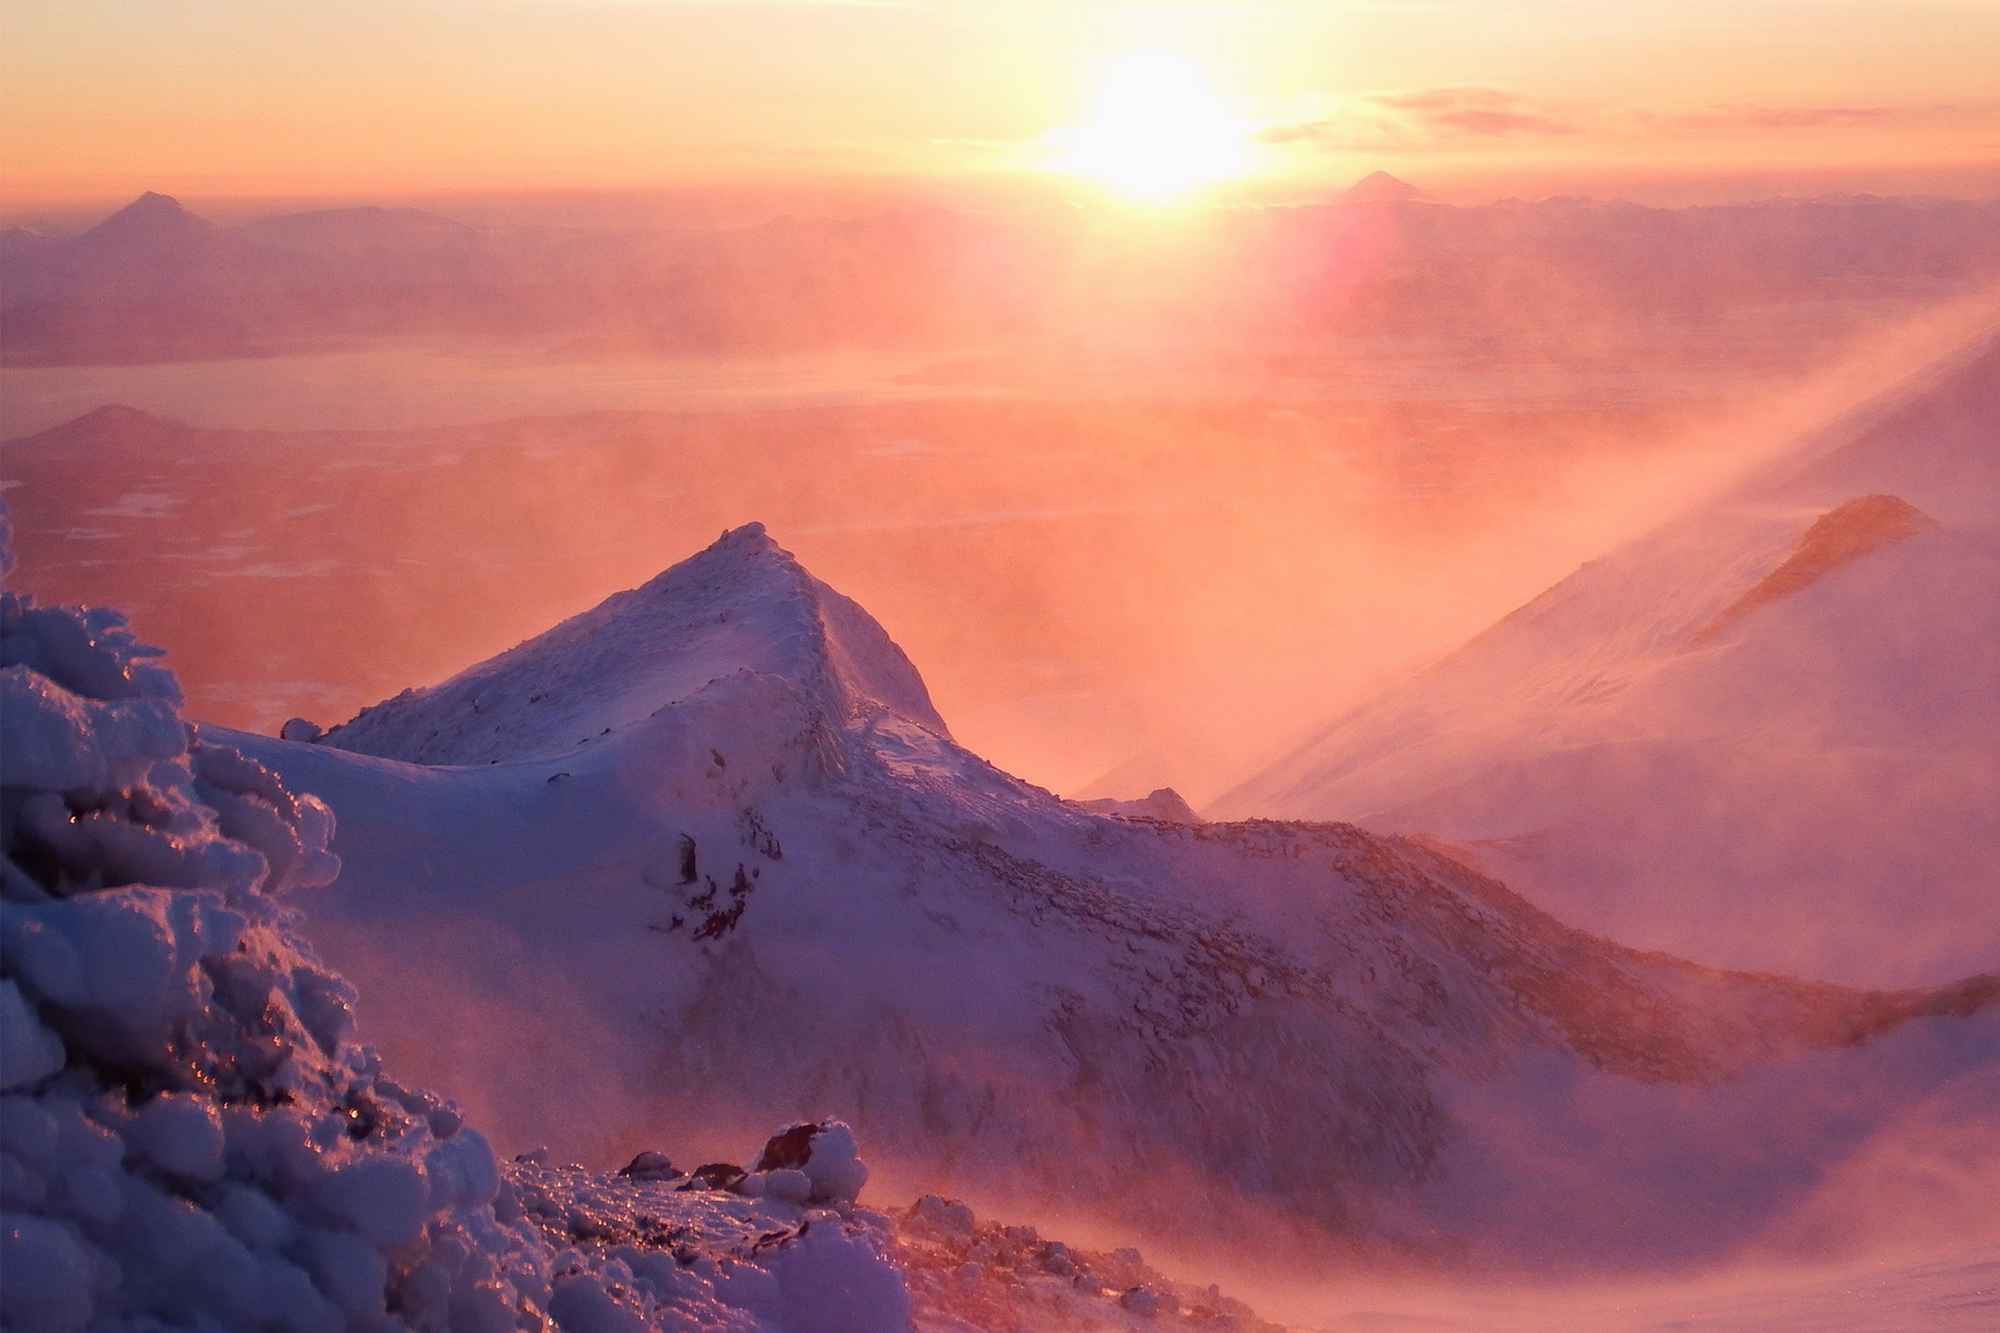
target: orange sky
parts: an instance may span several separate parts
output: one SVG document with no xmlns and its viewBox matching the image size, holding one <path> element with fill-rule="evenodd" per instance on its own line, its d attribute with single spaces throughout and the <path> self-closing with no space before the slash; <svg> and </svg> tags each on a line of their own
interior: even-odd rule
<svg viewBox="0 0 2000 1333">
<path fill-rule="evenodd" d="M 1956 182 L 1960 192 L 2000 192 L 2000 0 L 1348 0 L 1149 6 L 1070 0 L 299 0 L 0 0 L 0 209 L 119 201 L 149 187 L 187 196 L 383 196 L 442 190 L 627 187 L 791 178 L 1047 179 L 1060 163 L 1050 137 L 1086 117 L 1107 70 L 1131 50 L 1169 52 L 1199 64 L 1208 88 L 1250 141 L 1236 192 L 1313 190 L 1382 167 L 1436 188 L 1456 182 L 1492 193 L 1603 178 L 1629 187 L 1650 177 L 1775 179 L 1799 172 L 1828 187 L 1876 188 L 1886 172 Z"/>
</svg>

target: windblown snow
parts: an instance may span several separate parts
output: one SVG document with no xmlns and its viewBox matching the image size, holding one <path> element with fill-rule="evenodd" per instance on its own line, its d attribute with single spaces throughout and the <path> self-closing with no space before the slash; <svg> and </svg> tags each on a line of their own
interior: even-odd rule
<svg viewBox="0 0 2000 1333">
<path fill-rule="evenodd" d="M 1587 929 L 1720 964 L 1830 976 L 1866 984 L 1921 984 L 2000 965 L 2000 901 L 1993 893 L 1992 853 L 2000 834 L 2000 510 L 2000 338 L 1988 335 L 1889 396 L 1829 425 L 1734 491 L 1575 573 L 1426 673 L 1332 724 L 1219 802 L 1210 815 L 1354 819 L 1373 829 L 1425 836 Z"/>
<path fill-rule="evenodd" d="M 371 995 L 371 1030 L 398 1061 L 465 1098 L 499 1138 L 612 1162 L 643 1148 L 655 1123 L 715 1140 L 746 1119 L 844 1120 L 875 1146 L 878 1180 L 895 1194 L 946 1193 L 1013 1217 L 1086 1213 L 1143 1241 L 1243 1254 L 1381 1253 L 1508 1263 L 1680 1262 L 1782 1240 L 1804 1210 L 1872 1216 L 1856 1165 L 1916 1124 L 1971 1125 L 2000 1040 L 1992 977 L 1927 991 L 1880 993 L 1711 971 L 1576 933 L 1446 856 L 1344 825 L 1185 824 L 1089 813 L 1002 773 L 950 742 L 888 638 L 752 529 L 442 686 L 375 708 L 313 745 L 215 732 L 337 811 L 342 881 L 305 895 L 317 943 Z M 1962 1226 L 1982 1208 L 1971 1188 L 1934 1211 Z M 1785 1135 L 1745 1134 L 1783 1119 Z"/>
</svg>

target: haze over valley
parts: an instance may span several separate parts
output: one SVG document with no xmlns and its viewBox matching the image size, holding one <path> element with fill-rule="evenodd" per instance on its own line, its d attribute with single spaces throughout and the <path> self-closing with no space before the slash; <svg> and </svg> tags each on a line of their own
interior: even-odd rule
<svg viewBox="0 0 2000 1333">
<path fill-rule="evenodd" d="M 847 1333 L 1974 1331 L 2000 1317 L 2000 537 L 2000 26 L 1979 6 L 1858 0 L 1803 20 L 1796 6 L 1303 5 L 411 4 L 315 16 L 202 0 L 179 15 L 24 4 L 7 13 L 9 154 L 0 177 L 0 1319 L 9 1329 Z"/>
</svg>

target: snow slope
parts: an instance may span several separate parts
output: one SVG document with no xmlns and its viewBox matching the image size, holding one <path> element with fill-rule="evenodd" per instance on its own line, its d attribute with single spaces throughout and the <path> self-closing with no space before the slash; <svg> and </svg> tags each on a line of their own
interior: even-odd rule
<svg viewBox="0 0 2000 1333">
<path fill-rule="evenodd" d="M 1623 940 L 1724 965 L 1796 971 L 1870 984 L 1918 984 L 2000 964 L 2000 910 L 1991 858 L 2000 834 L 2000 478 L 2000 336 L 1989 335 L 1895 393 L 1832 424 L 1730 494 L 1581 569 L 1417 679 L 1337 721 L 1220 801 L 1209 814 L 1356 819 L 1373 829 L 1430 835 L 1567 919 Z"/>
<path fill-rule="evenodd" d="M 778 1117 L 846 1119 L 872 1144 L 886 1193 L 953 1192 L 1009 1216 L 1091 1215 L 1147 1241 L 1274 1255 L 1378 1250 L 1510 1262 L 1681 1262 L 1778 1234 L 1833 1178 L 1914 1117 L 1990 1131 L 1969 1093 L 2000 1055 L 2000 981 L 1889 995 L 1710 971 L 1577 934 L 1447 857 L 1342 825 L 1186 824 L 1092 814 L 1005 775 L 950 743 L 908 664 L 874 625 L 751 527 L 651 582 L 443 684 L 381 705 L 311 745 L 218 732 L 338 812 L 341 882 L 305 896 L 316 943 L 371 996 L 364 1023 L 394 1059 L 466 1098 L 505 1143 L 549 1142 L 608 1164 L 643 1146 L 661 1122 L 718 1138 Z M 1793 1133 L 1749 1135 L 1782 1111 Z M 1872 1225 L 1858 1202 L 1836 1236 Z"/>
</svg>

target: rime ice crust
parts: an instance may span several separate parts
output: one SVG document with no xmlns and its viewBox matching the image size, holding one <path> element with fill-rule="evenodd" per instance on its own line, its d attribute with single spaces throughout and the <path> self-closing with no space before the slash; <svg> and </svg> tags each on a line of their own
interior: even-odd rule
<svg viewBox="0 0 2000 1333">
<path fill-rule="evenodd" d="M 0 959 L 0 1321 L 18 1330 L 206 1328 L 502 1330 L 556 1326 L 568 1329 L 897 1329 L 911 1320 L 902 1271 L 889 1259 L 886 1221 L 851 1209 L 864 1170 L 844 1126 L 823 1126 L 829 1187 L 813 1196 L 840 1209 L 685 1193 L 648 1204 L 679 1245 L 640 1232 L 613 1185 L 579 1172 L 501 1166 L 483 1138 L 440 1098 L 398 1085 L 351 1035 L 354 992 L 314 960 L 277 895 L 334 878 L 331 815 L 234 750 L 205 742 L 178 717 L 178 688 L 112 613 L 46 607 L 0 592 L 0 733 L 4 733 L 5 874 Z M 624 1220 L 581 1231 L 572 1220 L 592 1215 Z"/>
</svg>

